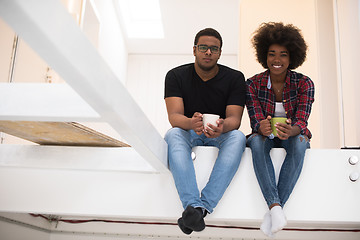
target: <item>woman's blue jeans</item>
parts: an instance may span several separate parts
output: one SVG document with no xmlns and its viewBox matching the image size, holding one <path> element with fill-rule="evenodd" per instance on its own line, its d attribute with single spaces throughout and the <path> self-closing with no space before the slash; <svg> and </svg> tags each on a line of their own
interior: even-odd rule
<svg viewBox="0 0 360 240">
<path fill-rule="evenodd" d="M 184 208 L 188 206 L 199 207 L 205 208 L 210 214 L 220 200 L 231 181 L 237 170 L 246 145 L 246 139 L 243 133 L 239 130 L 235 130 L 222 134 L 216 138 L 208 138 L 203 134 L 199 136 L 192 130 L 187 131 L 176 127 L 169 130 L 165 135 L 165 139 L 168 144 L 168 154 L 169 168 L 172 173 L 180 199 Z M 213 168 L 208 182 L 200 194 L 197 184 L 194 166 L 191 156 L 192 148 L 196 146 L 214 146 L 219 148 L 218 156 Z"/>
<path fill-rule="evenodd" d="M 307 148 L 310 148 L 310 144 L 308 138 L 303 135 L 299 135 L 291 137 L 286 140 L 281 140 L 277 137 L 273 139 L 257 134 L 252 134 L 247 141 L 247 145 L 251 148 L 253 161 L 254 170 L 263 195 L 269 207 L 276 202 L 282 206 L 284 206 L 290 195 L 300 175 L 302 169 L 305 153 Z M 274 169 L 270 155 L 270 150 L 275 147 L 283 147 L 286 151 L 286 156 L 282 165 L 278 181 L 276 185 L 276 181 Z"/>
</svg>

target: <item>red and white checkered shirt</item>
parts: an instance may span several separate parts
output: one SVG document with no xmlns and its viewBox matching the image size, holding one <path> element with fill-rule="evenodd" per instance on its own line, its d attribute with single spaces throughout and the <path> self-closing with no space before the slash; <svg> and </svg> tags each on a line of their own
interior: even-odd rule
<svg viewBox="0 0 360 240">
<path fill-rule="evenodd" d="M 315 90 L 313 81 L 308 77 L 300 73 L 288 70 L 283 91 L 283 98 L 282 100 L 287 118 L 290 118 L 293 125 L 299 126 L 301 130 L 301 134 L 305 135 L 310 139 L 312 135 L 307 126 L 309 117 L 314 99 Z M 275 95 L 272 88 L 268 89 L 267 85 L 270 72 L 266 71 L 255 75 L 246 81 L 247 89 L 246 105 L 250 119 L 252 131 L 253 133 L 257 132 L 260 125 L 260 121 L 264 119 L 268 116 L 274 117 L 275 107 Z"/>
</svg>

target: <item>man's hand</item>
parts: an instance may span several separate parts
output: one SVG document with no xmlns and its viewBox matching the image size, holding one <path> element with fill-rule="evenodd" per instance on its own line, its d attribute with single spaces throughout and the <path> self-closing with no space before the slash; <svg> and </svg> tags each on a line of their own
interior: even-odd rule
<svg viewBox="0 0 360 240">
<path fill-rule="evenodd" d="M 269 136 L 272 132 L 270 120 L 271 120 L 271 116 L 270 115 L 265 119 L 260 121 L 260 128 L 259 126 L 258 131 L 261 135 L 265 136 Z"/>
<path fill-rule="evenodd" d="M 215 126 L 209 123 L 207 127 L 206 125 L 203 131 L 205 136 L 209 138 L 214 138 L 218 137 L 223 133 L 224 119 L 219 118 L 216 122 L 218 125 L 219 126 Z"/>
<path fill-rule="evenodd" d="M 196 134 L 201 135 L 203 133 L 204 127 L 203 128 L 202 114 L 198 112 L 195 112 L 192 117 L 191 120 L 191 129 L 193 129 L 194 130 Z"/>
</svg>

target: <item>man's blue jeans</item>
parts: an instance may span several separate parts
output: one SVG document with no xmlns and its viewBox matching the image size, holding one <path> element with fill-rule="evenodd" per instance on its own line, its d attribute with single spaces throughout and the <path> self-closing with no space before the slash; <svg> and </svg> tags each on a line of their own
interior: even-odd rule
<svg viewBox="0 0 360 240">
<path fill-rule="evenodd" d="M 310 148 L 310 144 L 308 138 L 303 135 L 299 135 L 291 137 L 286 140 L 281 140 L 277 137 L 273 139 L 257 134 L 252 134 L 247 141 L 247 145 L 251 148 L 253 161 L 254 170 L 262 192 L 269 208 L 272 204 L 277 203 L 283 207 L 290 195 L 300 175 L 302 169 L 305 153 L 307 148 Z M 281 168 L 278 183 L 277 185 L 276 182 L 274 169 L 270 155 L 270 150 L 274 147 L 283 147 L 286 151 L 286 156 Z"/>
<path fill-rule="evenodd" d="M 231 181 L 237 170 L 246 145 L 246 139 L 243 133 L 239 130 L 235 130 L 222 134 L 216 138 L 208 138 L 203 134 L 199 136 L 192 130 L 187 131 L 176 127 L 169 130 L 165 135 L 165 139 L 168 144 L 168 158 L 170 171 L 172 172 L 176 187 L 184 208 L 188 206 L 201 207 L 211 213 L 218 203 Z M 197 184 L 194 166 L 191 156 L 192 148 L 196 146 L 214 146 L 219 148 L 219 153 L 208 182 L 200 194 Z"/>
</svg>

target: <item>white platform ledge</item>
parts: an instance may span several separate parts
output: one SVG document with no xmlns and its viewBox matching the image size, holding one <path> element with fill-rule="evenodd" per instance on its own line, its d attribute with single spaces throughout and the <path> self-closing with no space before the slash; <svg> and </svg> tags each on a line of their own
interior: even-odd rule
<svg viewBox="0 0 360 240">
<path fill-rule="evenodd" d="M 142 159 L 130 152 L 121 152 L 103 149 L 68 147 L 30 146 L 21 146 L 1 145 L 0 150 L 0 213 L 39 213 L 87 219 L 92 218 L 138 221 L 164 222 L 169 224 L 150 226 L 130 224 L 116 230 L 117 234 L 135 233 L 137 231 L 147 234 L 153 233 L 168 234 L 170 229 L 177 236 L 182 236 L 174 224 L 183 210 L 170 172 L 160 173 L 153 173 Z M 351 165 L 348 159 L 352 156 L 360 157 L 360 150 L 325 150 L 313 149 L 307 151 L 303 171 L 293 193 L 284 209 L 288 219 L 288 230 L 278 235 L 278 239 L 309 239 L 299 229 L 339 229 L 344 232 L 325 232 L 318 238 L 337 239 L 359 239 L 360 233 L 348 231 L 345 229 L 360 229 L 360 181 L 350 182 L 349 175 L 354 172 L 360 172 L 360 164 Z M 206 217 L 206 222 L 209 226 L 206 231 L 194 234 L 197 236 L 216 236 L 218 228 L 213 226 L 239 226 L 253 228 L 249 230 L 242 229 L 241 235 L 263 240 L 263 234 L 257 230 L 267 209 L 253 170 L 251 158 L 251 150 L 246 148 L 239 169 L 231 184 L 213 214 Z M 206 182 L 218 150 L 211 147 L 197 147 L 195 164 L 199 186 L 202 187 Z M 285 155 L 284 149 L 272 149 L 272 154 L 277 172 Z M 82 226 L 60 223 L 64 231 L 80 231 L 78 227 L 92 230 L 95 223 L 88 223 Z M 231 238 L 239 230 L 229 228 L 228 233 Z M 302 238 L 292 238 L 294 231 Z M 310 232 L 312 237 L 319 233 Z M 99 231 L 110 226 L 106 224 Z"/>
<path fill-rule="evenodd" d="M 116 149 L 76 147 L 32 146 L 0 145 L 0 211 L 9 212 L 33 212 L 57 214 L 95 216 L 169 218 L 176 218 L 182 210 L 170 172 L 162 173 L 152 173 L 151 168 L 141 157 L 127 148 Z M 360 157 L 360 151 L 354 150 L 321 150 L 313 149 L 307 151 L 303 171 L 297 184 L 285 208 L 289 220 L 313 222 L 331 222 L 360 224 L 360 208 L 360 181 L 352 182 L 348 176 L 353 172 L 360 172 L 360 164 L 352 165 L 347 160 L 352 156 Z M 247 148 L 244 154 L 238 171 L 225 195 L 214 212 L 208 219 L 241 220 L 261 220 L 266 207 L 254 174 L 251 158 L 251 151 Z M 216 152 L 215 148 L 197 147 L 194 151 L 198 154 L 195 162 L 200 188 L 204 185 L 212 167 L 210 159 L 214 161 Z M 278 170 L 284 155 L 284 149 L 273 149 L 272 154 Z"/>
</svg>

